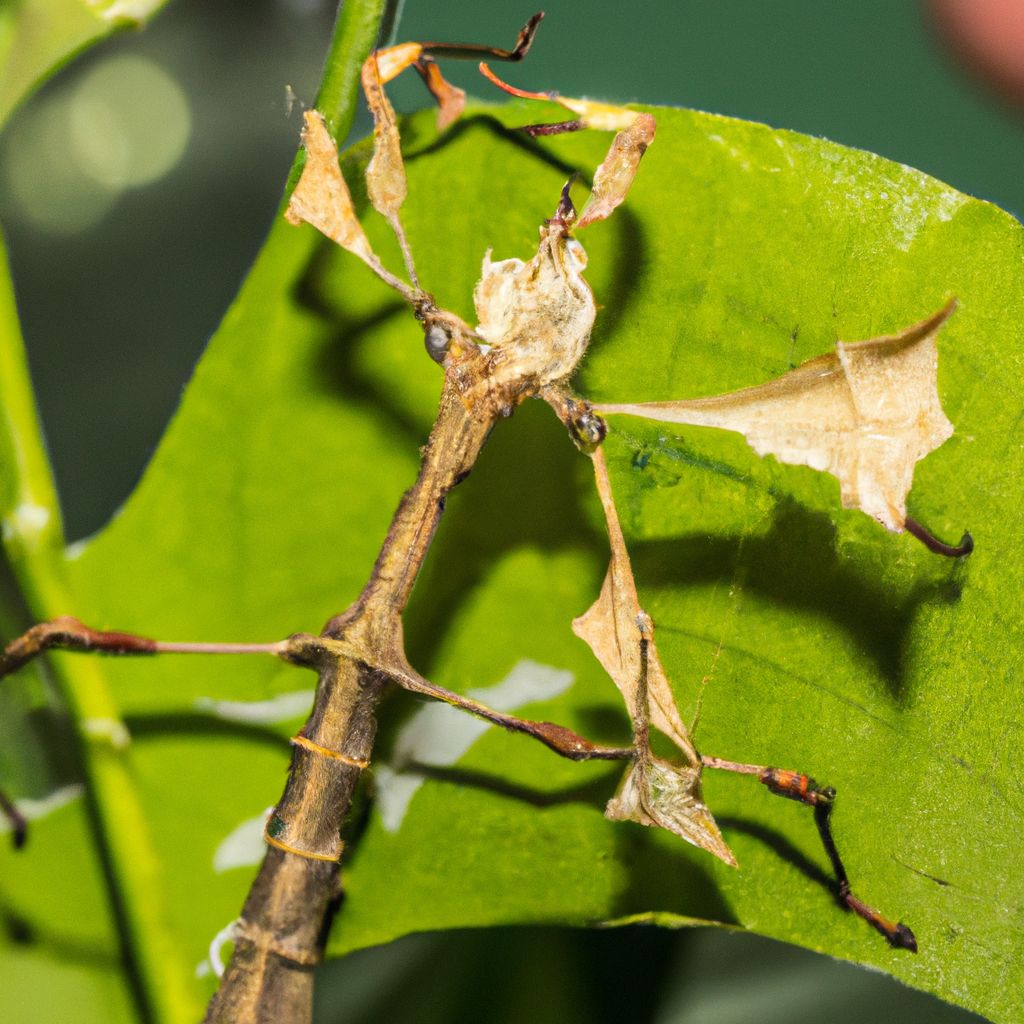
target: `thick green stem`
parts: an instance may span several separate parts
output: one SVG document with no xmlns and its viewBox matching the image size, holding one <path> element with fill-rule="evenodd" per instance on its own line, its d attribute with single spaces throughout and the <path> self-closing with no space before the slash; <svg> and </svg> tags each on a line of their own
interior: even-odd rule
<svg viewBox="0 0 1024 1024">
<path fill-rule="evenodd" d="M 0 490 L 0 513 L 4 546 L 14 569 L 23 576 L 29 564 L 39 559 L 54 561 L 64 548 L 58 500 L 34 400 L 7 261 L 4 239 L 0 233 L 0 418 L 0 451 L 9 446 L 11 463 L 5 474 L 8 480 L 16 481 L 15 488 L 9 495 Z"/>
<path fill-rule="evenodd" d="M 358 94 L 361 65 L 378 41 L 382 23 L 393 4 L 387 0 L 342 0 L 326 60 L 323 78 L 315 106 L 328 119 L 336 139 L 342 143 L 352 127 L 358 105 Z"/>
<path fill-rule="evenodd" d="M 332 135 L 339 144 L 343 144 L 353 126 L 358 108 L 358 98 L 361 66 L 369 53 L 376 46 L 384 22 L 390 19 L 396 0 L 341 0 L 325 62 L 321 85 L 314 105 L 324 116 Z M 305 152 L 300 146 L 290 172 L 284 203 L 296 184 L 305 161 Z"/>
<path fill-rule="evenodd" d="M 94 828 L 108 880 L 110 900 L 120 925 L 123 954 L 134 976 L 143 1016 L 171 1024 L 194 1022 L 201 1012 L 192 978 L 172 931 L 166 904 L 161 863 L 147 823 L 143 802 L 136 786 L 129 736 L 99 663 L 80 658 L 71 673 L 60 660 L 54 664 L 54 676 L 78 729 Z M 63 580 L 63 540 L 57 496 L 36 412 L 2 246 L 0 239 L 0 409 L 4 418 L 1 429 L 13 452 L 18 490 L 2 508 L 4 545 L 12 569 L 33 615 L 44 620 L 74 607 Z"/>
</svg>

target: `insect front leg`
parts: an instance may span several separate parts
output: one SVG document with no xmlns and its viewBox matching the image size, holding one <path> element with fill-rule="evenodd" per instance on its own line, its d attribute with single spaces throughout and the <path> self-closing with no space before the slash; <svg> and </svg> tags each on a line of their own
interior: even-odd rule
<svg viewBox="0 0 1024 1024">
<path fill-rule="evenodd" d="M 152 655 L 164 653 L 197 654 L 268 654 L 301 664 L 302 634 L 284 640 L 266 643 L 200 642 L 159 641 L 149 637 L 124 632 L 96 630 L 69 616 L 63 616 L 36 625 L 8 644 L 0 655 L 0 678 L 14 672 L 45 651 L 53 649 L 115 655 Z"/>
<path fill-rule="evenodd" d="M 517 89 L 498 78 L 485 63 L 480 63 L 480 72 L 505 92 L 518 97 L 557 103 L 577 115 L 572 121 L 526 125 L 523 130 L 535 137 L 589 129 L 617 132 L 608 153 L 595 173 L 591 196 L 574 226 L 577 230 L 593 222 L 607 218 L 625 198 L 636 174 L 641 159 L 656 135 L 656 122 L 653 115 L 595 101 L 565 97 L 555 92 L 533 92 Z"/>
<path fill-rule="evenodd" d="M 464 106 L 465 93 L 444 80 L 434 57 L 469 57 L 489 56 L 498 60 L 518 61 L 528 53 L 537 25 L 544 14 L 534 15 L 521 31 L 514 48 L 510 50 L 472 44 L 424 43 L 415 42 L 402 44 L 371 53 L 364 63 L 361 72 L 362 87 L 374 121 L 374 154 L 365 172 L 370 202 L 389 222 L 399 242 L 410 281 L 418 290 L 419 284 L 410 247 L 399 217 L 399 211 L 408 192 L 396 116 L 384 90 L 384 85 L 410 66 L 415 67 L 439 103 L 439 127 L 444 128 L 457 118 Z"/>
<path fill-rule="evenodd" d="M 293 664 L 305 667 L 316 667 L 325 640 L 299 633 L 283 640 L 266 643 L 196 642 L 164 641 L 126 632 L 97 630 L 70 616 L 63 616 L 33 626 L 6 646 L 0 653 L 0 678 L 13 673 L 48 650 L 59 650 L 125 656 L 151 656 L 161 654 L 268 654 Z M 22 847 L 27 839 L 27 821 L 15 802 L 4 792 L 0 790 L 0 814 L 9 822 L 15 849 Z"/>
<path fill-rule="evenodd" d="M 538 26 L 545 14 L 538 11 L 522 28 L 512 49 L 505 49 L 479 44 L 428 42 L 409 42 L 377 50 L 372 56 L 376 63 L 381 83 L 385 85 L 411 66 L 416 70 L 438 104 L 438 129 L 443 130 L 456 120 L 464 108 L 465 92 L 443 78 L 436 59 L 475 59 L 484 57 L 507 62 L 518 62 L 526 56 L 532 44 Z"/>
</svg>

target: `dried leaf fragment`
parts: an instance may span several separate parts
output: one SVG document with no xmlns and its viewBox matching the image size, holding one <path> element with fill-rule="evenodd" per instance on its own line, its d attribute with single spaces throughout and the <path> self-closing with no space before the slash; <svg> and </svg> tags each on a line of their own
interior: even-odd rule
<svg viewBox="0 0 1024 1024">
<path fill-rule="evenodd" d="M 722 838 L 713 817 L 703 801 L 700 784 L 700 768 L 674 764 L 658 757 L 637 757 L 627 772 L 616 794 L 607 805 L 605 815 L 609 820 L 630 820 L 649 827 L 660 827 L 713 854 L 732 867 L 737 865 L 735 857 Z"/>
<path fill-rule="evenodd" d="M 630 562 L 615 507 L 602 451 L 598 449 L 592 454 L 598 490 L 606 518 L 611 550 L 611 561 L 598 599 L 589 610 L 573 622 L 573 631 L 588 644 L 621 692 L 634 725 L 635 756 L 619 790 L 606 809 L 606 815 L 613 820 L 627 819 L 667 829 L 734 866 L 735 860 L 701 797 L 701 762 L 681 718 L 655 646 L 651 620 L 640 607 Z M 673 741 L 683 755 L 683 764 L 675 764 L 656 757 L 650 751 L 648 731 L 651 723 Z"/>
<path fill-rule="evenodd" d="M 323 234 L 373 267 L 377 266 L 377 260 L 363 229 L 356 216 L 349 190 L 340 170 L 336 145 L 327 128 L 322 115 L 317 110 L 307 110 L 304 115 L 303 143 L 307 152 L 307 159 L 299 180 L 290 198 L 285 214 L 286 219 L 292 224 L 309 223 Z"/>
<path fill-rule="evenodd" d="M 466 95 L 465 91 L 451 84 L 443 77 L 437 64 L 431 57 L 421 57 L 416 63 L 416 69 L 438 104 L 437 127 L 439 131 L 444 131 L 461 116 L 465 106 Z"/>
<path fill-rule="evenodd" d="M 321 113 L 309 109 L 305 112 L 302 140 L 307 152 L 306 163 L 283 216 L 290 224 L 308 223 L 342 247 L 362 259 L 376 275 L 410 302 L 416 302 L 421 294 L 417 287 L 411 288 L 384 267 L 375 253 L 356 215 L 350 193 L 340 168 L 337 148 Z M 405 252 L 404 236 L 396 229 Z"/>
<path fill-rule="evenodd" d="M 376 54 L 371 54 L 363 64 L 361 75 L 362 87 L 374 121 L 374 153 L 366 169 L 368 195 L 374 208 L 396 226 L 398 214 L 407 194 L 407 183 L 400 145 L 400 138 L 394 111 L 385 93 Z"/>
<path fill-rule="evenodd" d="M 605 505 L 612 550 L 612 558 L 597 601 L 572 623 L 573 632 L 586 642 L 620 691 L 633 718 L 643 668 L 641 645 L 641 610 L 628 556 L 613 505 Z M 653 642 L 653 635 L 649 638 L 646 665 L 646 686 L 650 722 L 677 746 L 692 766 L 700 762 L 677 709 L 670 685 Z M 602 501 L 611 500 L 610 492 L 599 483 Z M 595 454 L 595 464 L 602 457 L 599 449 Z"/>
<path fill-rule="evenodd" d="M 634 114 L 634 119 L 628 126 L 617 133 L 607 155 L 595 173 L 592 192 L 579 218 L 577 228 L 581 228 L 595 221 L 607 218 L 625 198 L 636 174 L 640 160 L 653 140 L 656 129 L 656 122 L 652 114 Z"/>
<path fill-rule="evenodd" d="M 893 532 L 902 532 L 906 522 L 906 501 L 916 463 L 945 442 L 954 429 L 943 411 L 938 393 L 936 334 L 957 306 L 953 299 L 942 310 L 897 334 L 853 343 L 836 342 L 836 352 L 815 358 L 767 383 L 718 396 L 692 400 L 594 405 L 600 413 L 622 413 L 666 422 L 717 427 L 740 432 L 759 455 L 774 455 L 779 461 L 829 472 L 839 480 L 843 507 L 863 510 Z"/>
</svg>

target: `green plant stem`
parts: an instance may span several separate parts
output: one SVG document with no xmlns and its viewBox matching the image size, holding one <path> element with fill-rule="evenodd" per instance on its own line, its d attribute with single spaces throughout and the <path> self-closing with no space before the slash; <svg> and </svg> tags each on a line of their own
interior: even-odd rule
<svg viewBox="0 0 1024 1024">
<path fill-rule="evenodd" d="M 14 568 L 38 557 L 53 559 L 63 549 L 63 535 L 58 501 L 33 396 L 7 260 L 5 241 L 0 233 L 0 414 L 3 418 L 2 430 L 9 439 L 16 470 L 10 476 L 18 482 L 18 492 L 10 496 L 10 505 L 0 509 L 3 520 L 3 541 Z"/>
<path fill-rule="evenodd" d="M 201 1012 L 188 969 L 171 929 L 160 862 L 134 776 L 130 739 L 99 662 L 81 658 L 70 672 L 66 660 L 54 661 L 54 678 L 78 730 L 94 831 L 104 865 L 111 902 L 120 926 L 122 953 L 134 975 L 135 989 L 143 1016 L 172 1024 L 194 1021 Z M 63 570 L 63 538 L 58 501 L 32 393 L 3 246 L 0 238 L 0 397 L 0 405 L 18 469 L 19 490 L 10 509 L 4 509 L 4 547 L 33 615 L 43 620 L 67 611 L 74 604 L 67 590 Z"/>
<path fill-rule="evenodd" d="M 378 41 L 381 26 L 394 3 L 389 0 L 341 0 L 326 60 L 322 82 L 315 105 L 327 119 L 337 140 L 342 143 L 353 125 L 357 109 L 361 65 Z"/>
<path fill-rule="evenodd" d="M 194 979 L 172 928 L 161 859 L 153 839 L 143 801 L 137 787 L 130 737 L 99 661 L 79 658 L 70 672 L 63 667 L 70 664 L 62 659 L 52 663 L 61 694 L 78 729 L 90 800 L 90 811 L 105 866 L 112 904 L 120 925 L 123 952 L 132 972 L 144 1017 L 169 1024 L 194 1022 L 202 1011 L 194 993 Z M 43 617 L 73 605 L 58 571 L 37 569 L 33 573 L 43 585 L 32 596 L 32 607 Z"/>
</svg>

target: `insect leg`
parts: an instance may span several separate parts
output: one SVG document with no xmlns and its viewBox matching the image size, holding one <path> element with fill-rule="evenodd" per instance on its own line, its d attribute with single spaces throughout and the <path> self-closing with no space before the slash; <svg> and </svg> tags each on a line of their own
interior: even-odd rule
<svg viewBox="0 0 1024 1024">
<path fill-rule="evenodd" d="M 701 755 L 702 766 L 741 774 L 754 775 L 773 793 L 799 802 L 811 807 L 822 843 L 836 876 L 838 895 L 842 903 L 882 934 L 891 946 L 917 952 L 917 942 L 912 930 L 901 922 L 893 922 L 858 898 L 852 891 L 849 879 L 835 842 L 830 820 L 836 794 L 834 788 L 821 786 L 810 776 L 795 771 L 773 767 L 739 763 Z"/>
<path fill-rule="evenodd" d="M 603 418 L 594 412 L 591 403 L 575 395 L 565 387 L 560 385 L 551 385 L 541 390 L 540 395 L 552 408 L 566 427 L 573 441 L 581 451 L 588 454 L 595 450 L 604 440 L 607 433 L 607 425 Z"/>
<path fill-rule="evenodd" d="M 465 100 L 465 92 L 445 80 L 435 59 L 473 59 L 484 57 L 507 62 L 516 62 L 524 58 L 529 50 L 538 25 L 544 16 L 541 12 L 534 15 L 521 30 L 513 48 L 509 50 L 484 45 L 434 42 L 408 43 L 378 51 L 376 55 L 383 83 L 389 82 L 410 65 L 416 70 L 439 105 L 438 128 L 444 130 L 461 114 Z"/>
<path fill-rule="evenodd" d="M 507 62 L 517 62 L 523 59 L 529 51 L 538 26 L 544 16 L 544 12 L 538 12 L 531 17 L 520 31 L 514 47 L 510 50 L 475 44 L 424 42 L 419 44 L 425 54 L 435 57 L 461 59 L 474 59 L 480 57 L 486 57 Z"/>
<path fill-rule="evenodd" d="M 294 638 L 268 643 L 236 643 L 159 641 L 151 638 L 125 632 L 96 630 L 69 616 L 63 616 L 34 626 L 7 645 L 0 655 L 0 677 L 11 674 L 46 650 L 56 649 L 122 655 L 151 655 L 163 653 L 206 654 L 269 654 L 291 660 L 299 660 L 294 657 L 295 643 Z"/>
<path fill-rule="evenodd" d="M 435 62 L 436 57 L 476 57 L 484 55 L 507 61 L 519 61 L 528 51 L 537 25 L 543 15 L 535 15 L 521 31 L 514 48 L 510 50 L 467 44 L 425 43 L 406 43 L 373 52 L 364 62 L 361 73 L 362 87 L 374 120 L 374 154 L 366 170 L 368 193 L 372 204 L 389 222 L 399 242 L 410 281 L 418 289 L 419 285 L 410 247 L 398 213 L 408 192 L 395 113 L 384 91 L 384 85 L 410 66 L 415 67 L 439 103 L 439 127 L 445 127 L 457 118 L 464 105 L 465 94 L 444 79 Z"/>
<path fill-rule="evenodd" d="M 550 722 L 541 722 L 520 718 L 491 708 L 475 700 L 455 693 L 426 680 L 406 664 L 389 664 L 378 667 L 403 689 L 437 700 L 467 712 L 510 731 L 522 733 L 538 740 L 558 755 L 574 761 L 595 760 L 628 760 L 634 757 L 634 747 L 613 747 L 595 744 L 566 727 Z"/>
<path fill-rule="evenodd" d="M 641 158 L 654 138 L 657 123 L 652 115 L 626 108 L 583 99 L 573 99 L 554 92 L 529 92 L 512 87 L 497 77 L 484 63 L 480 63 L 480 72 L 505 92 L 522 98 L 544 100 L 557 103 L 577 115 L 575 120 L 552 124 L 530 125 L 523 129 L 532 136 L 556 134 L 588 128 L 617 132 L 604 160 L 595 173 L 592 193 L 575 226 L 579 229 L 595 221 L 605 219 L 625 199 L 636 173 Z"/>
<path fill-rule="evenodd" d="M 0 652 L 0 678 L 14 672 L 47 650 L 61 650 L 118 655 L 154 655 L 164 653 L 207 654 L 271 654 L 296 665 L 309 666 L 316 663 L 322 643 L 318 638 L 297 634 L 282 641 L 267 643 L 237 643 L 161 641 L 127 632 L 95 630 L 69 615 L 34 625 Z M 24 845 L 27 838 L 27 821 L 11 798 L 0 790 L 0 816 L 7 818 L 11 825 L 13 842 L 16 849 Z"/>
</svg>

